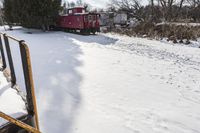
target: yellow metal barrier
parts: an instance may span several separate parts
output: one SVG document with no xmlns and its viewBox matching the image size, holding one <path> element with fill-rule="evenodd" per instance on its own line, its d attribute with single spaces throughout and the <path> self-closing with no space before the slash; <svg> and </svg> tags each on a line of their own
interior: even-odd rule
<svg viewBox="0 0 200 133">
<path fill-rule="evenodd" d="M 25 129 L 30 132 L 35 133 L 42 133 L 40 131 L 30 126 L 25 123 L 22 122 L 7 115 L 2 112 L 0 112 L 0 117 L 1 117 L 10 122 L 24 129 Z"/>
<path fill-rule="evenodd" d="M 39 124 L 38 115 L 37 108 L 36 99 L 34 85 L 32 73 L 32 69 L 31 65 L 30 54 L 28 47 L 23 41 L 21 44 L 21 46 L 25 49 L 27 54 L 26 55 L 27 62 L 28 70 L 30 81 L 31 85 L 30 83 L 31 86 L 32 98 L 34 108 L 35 120 L 36 124 L 35 122 L 36 125 L 36 128 L 39 129 Z"/>
</svg>

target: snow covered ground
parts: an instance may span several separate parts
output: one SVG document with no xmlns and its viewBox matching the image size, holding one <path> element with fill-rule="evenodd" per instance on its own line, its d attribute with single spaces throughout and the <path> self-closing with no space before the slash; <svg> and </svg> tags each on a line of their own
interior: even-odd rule
<svg viewBox="0 0 200 133">
<path fill-rule="evenodd" d="M 4 75 L 3 76 L 3 72 L 0 72 L 0 111 L 9 115 L 15 118 L 21 117 L 22 116 L 26 114 L 27 114 L 26 107 L 25 108 L 25 103 L 22 98 L 17 92 L 16 90 L 11 88 L 11 84 L 7 82 L 7 81 Z M 0 126 L 6 123 L 7 123 L 7 121 L 1 118 L 0 119 Z"/>
<path fill-rule="evenodd" d="M 17 29 L 13 31 L 7 31 L 7 33 L 21 39 L 26 40 L 29 45 L 32 60 L 33 70 L 38 106 L 41 130 L 45 133 L 146 133 L 200 133 L 200 49 L 195 47 L 191 47 L 152 40 L 109 34 L 104 34 L 85 36 L 60 32 L 49 32 L 45 33 L 36 31 L 32 34 L 27 34 L 23 29 Z M 22 80 L 18 78 L 18 83 Z"/>
<path fill-rule="evenodd" d="M 163 22 L 155 24 L 158 25 L 165 25 L 163 24 L 172 25 L 177 25 L 190 26 L 200 26 L 200 23 L 193 23 L 179 22 Z"/>
</svg>

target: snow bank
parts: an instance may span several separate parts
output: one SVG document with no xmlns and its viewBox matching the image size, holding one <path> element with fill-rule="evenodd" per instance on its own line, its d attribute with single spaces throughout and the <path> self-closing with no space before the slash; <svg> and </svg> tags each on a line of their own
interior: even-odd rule
<svg viewBox="0 0 200 133">
<path fill-rule="evenodd" d="M 187 23 L 181 22 L 183 23 L 179 22 L 161 22 L 163 23 L 158 23 L 155 25 L 165 25 L 163 24 L 172 25 L 176 25 L 179 26 L 177 25 L 190 26 L 200 26 L 200 23 Z"/>
<path fill-rule="evenodd" d="M 11 88 L 10 82 L 9 84 L 3 74 L 3 72 L 0 72 L 0 111 L 6 114 L 15 118 L 18 118 L 26 114 L 27 114 L 26 107 L 25 108 L 25 103 L 22 99 L 22 98 L 15 89 Z M 0 118 L 0 126 L 6 123 L 7 121 L 2 118 Z"/>
</svg>

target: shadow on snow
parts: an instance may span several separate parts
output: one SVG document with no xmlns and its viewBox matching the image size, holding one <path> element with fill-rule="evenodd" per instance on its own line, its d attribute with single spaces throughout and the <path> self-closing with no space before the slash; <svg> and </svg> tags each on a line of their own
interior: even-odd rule
<svg viewBox="0 0 200 133">
<path fill-rule="evenodd" d="M 82 75 L 76 70 L 83 65 L 81 61 L 77 58 L 83 54 L 81 50 L 79 45 L 75 44 L 70 38 L 73 38 L 86 43 L 96 43 L 104 45 L 108 45 L 113 44 L 118 40 L 116 39 L 110 38 L 103 35 L 96 35 L 84 36 L 80 35 L 61 32 L 43 32 L 37 31 L 32 34 L 28 34 L 19 29 L 15 31 L 7 31 L 8 34 L 25 40 L 29 45 L 31 55 L 35 85 L 38 107 L 41 128 L 42 132 L 51 133 L 63 132 L 64 133 L 70 133 L 74 120 L 77 111 L 81 102 L 80 87 L 80 83 L 82 80 Z M 20 64 L 22 62 L 17 62 Z"/>
<path fill-rule="evenodd" d="M 20 38 L 24 39 L 28 43 L 31 55 L 32 64 L 33 72 L 33 76 L 35 84 L 36 93 L 38 106 L 39 118 L 42 132 L 47 133 L 57 133 L 61 132 L 66 133 L 70 133 L 76 112 L 78 109 L 81 102 L 80 89 L 80 84 L 82 77 L 77 70 L 82 64 L 78 57 L 82 54 L 81 50 L 78 45 L 72 43 L 70 40 L 64 39 L 59 36 L 54 32 L 46 34 L 27 34 L 22 30 L 7 31 L 7 34 L 15 36 L 16 38 Z M 65 33 L 59 32 L 60 36 L 65 35 Z M 17 64 L 21 65 L 21 61 L 17 61 Z M 14 50 L 15 53 L 18 50 Z"/>
</svg>

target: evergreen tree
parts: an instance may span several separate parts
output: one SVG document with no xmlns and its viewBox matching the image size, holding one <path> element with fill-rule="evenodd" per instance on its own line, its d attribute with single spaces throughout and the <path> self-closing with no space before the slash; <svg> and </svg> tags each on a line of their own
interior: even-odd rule
<svg viewBox="0 0 200 133">
<path fill-rule="evenodd" d="M 29 28 L 41 28 L 45 30 L 47 30 L 49 26 L 54 24 L 58 15 L 60 9 L 61 4 L 61 0 L 4 0 L 4 4 L 5 16 L 7 22 L 10 23 L 19 23 L 23 26 Z"/>
<path fill-rule="evenodd" d="M 14 0 L 4 0 L 4 4 L 3 2 L 4 6 L 4 10 L 3 8 L 4 12 L 5 19 L 9 26 L 10 25 L 12 24 L 10 23 L 14 23 L 14 16 L 13 12 L 14 14 L 13 9 Z"/>
</svg>

